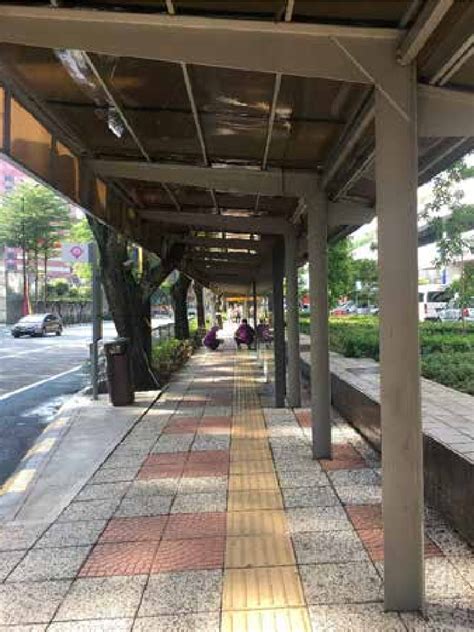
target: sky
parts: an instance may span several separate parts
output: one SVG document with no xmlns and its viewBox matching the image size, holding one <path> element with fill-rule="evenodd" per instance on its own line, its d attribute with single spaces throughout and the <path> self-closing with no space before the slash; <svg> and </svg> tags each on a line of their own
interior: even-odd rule
<svg viewBox="0 0 474 632">
<path fill-rule="evenodd" d="M 418 249 L 419 268 L 423 269 L 431 266 L 436 255 L 436 244 L 429 244 Z M 418 189 L 418 207 L 420 212 L 430 199 L 432 192 L 432 187 L 431 183 L 427 183 Z M 463 202 L 466 204 L 474 204 L 474 178 L 470 178 L 462 183 L 462 188 L 464 192 L 464 197 Z M 376 218 L 371 223 L 362 227 L 352 234 L 354 238 L 373 233 L 375 238 L 376 224 Z M 356 258 L 368 258 L 375 259 L 377 254 L 371 250 L 369 244 L 353 251 Z M 474 166 L 474 154 L 466 157 L 466 163 L 470 166 Z"/>
</svg>

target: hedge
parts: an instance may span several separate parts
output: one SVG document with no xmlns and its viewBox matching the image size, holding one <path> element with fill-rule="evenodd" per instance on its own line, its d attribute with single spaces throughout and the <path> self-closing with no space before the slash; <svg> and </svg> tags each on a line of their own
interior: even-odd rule
<svg viewBox="0 0 474 632">
<path fill-rule="evenodd" d="M 474 325 L 467 323 L 465 329 L 459 323 L 436 323 L 428 321 L 420 324 L 420 345 L 422 376 L 464 392 L 474 395 Z M 379 325 L 377 317 L 345 317 L 341 318 L 330 318 L 329 327 L 330 349 L 345 356 L 357 358 L 366 357 L 379 361 Z M 300 318 L 301 332 L 309 334 L 309 317 L 305 315 Z"/>
</svg>

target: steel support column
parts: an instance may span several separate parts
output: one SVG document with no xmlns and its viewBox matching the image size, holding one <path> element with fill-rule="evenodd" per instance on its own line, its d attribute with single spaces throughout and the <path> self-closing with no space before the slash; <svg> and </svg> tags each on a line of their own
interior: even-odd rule
<svg viewBox="0 0 474 632">
<path fill-rule="evenodd" d="M 423 608 L 424 594 L 423 550 L 423 478 L 418 329 L 417 212 L 417 159 L 416 72 L 414 64 L 406 67 L 399 81 L 399 101 L 403 106 L 403 116 L 377 89 L 376 94 L 376 183 L 380 284 L 380 316 L 381 410 L 382 437 L 384 550 L 385 568 L 385 609 L 390 610 L 417 610 Z"/>
<path fill-rule="evenodd" d="M 308 248 L 309 270 L 310 300 L 310 325 L 311 343 L 310 347 L 311 369 L 311 405 L 313 458 L 331 458 L 331 429 L 329 355 L 328 332 L 328 300 L 327 277 L 327 216 L 328 202 L 325 194 L 321 190 L 307 200 L 308 212 Z"/>
<path fill-rule="evenodd" d="M 287 326 L 288 362 L 288 392 L 287 397 L 289 406 L 294 407 L 301 407 L 300 364 L 299 314 L 298 297 L 298 278 L 297 255 L 297 242 L 295 230 L 290 230 L 285 236 L 285 253 L 286 287 Z"/>
<path fill-rule="evenodd" d="M 285 406 L 286 385 L 286 365 L 284 315 L 283 281 L 284 275 L 284 256 L 283 249 L 280 244 L 273 249 L 273 309 L 274 341 L 274 366 L 275 406 L 280 408 Z"/>
</svg>

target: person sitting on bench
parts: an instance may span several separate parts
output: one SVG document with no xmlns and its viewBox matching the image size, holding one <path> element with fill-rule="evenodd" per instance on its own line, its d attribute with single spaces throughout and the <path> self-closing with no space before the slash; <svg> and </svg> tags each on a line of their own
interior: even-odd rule
<svg viewBox="0 0 474 632">
<path fill-rule="evenodd" d="M 236 331 L 234 338 L 239 350 L 242 344 L 247 345 L 249 349 L 252 347 L 254 340 L 255 336 L 255 332 L 253 328 L 249 325 L 246 319 L 243 319 L 240 325 Z"/>
</svg>

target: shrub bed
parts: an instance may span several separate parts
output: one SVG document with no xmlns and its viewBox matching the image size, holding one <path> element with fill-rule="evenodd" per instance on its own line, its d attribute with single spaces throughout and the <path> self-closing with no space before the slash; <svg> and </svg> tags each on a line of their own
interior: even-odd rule
<svg viewBox="0 0 474 632">
<path fill-rule="evenodd" d="M 196 346 L 194 338 L 186 340 L 171 339 L 161 342 L 157 342 L 153 345 L 152 352 L 152 366 L 158 377 L 160 383 L 163 384 L 167 382 L 172 373 L 179 369 L 191 356 Z"/>
<path fill-rule="evenodd" d="M 425 322 L 420 324 L 420 344 L 422 375 L 427 378 L 464 392 L 474 395 L 474 325 L 468 323 L 463 331 L 462 324 Z M 343 318 L 330 318 L 329 329 L 330 349 L 347 357 L 368 357 L 379 361 L 379 325 L 377 317 L 345 317 Z M 309 333 L 309 317 L 305 314 L 300 320 L 302 333 Z"/>
</svg>

